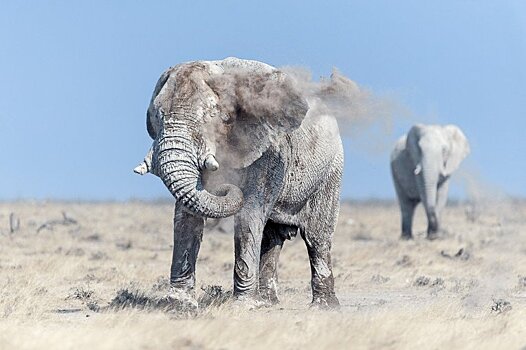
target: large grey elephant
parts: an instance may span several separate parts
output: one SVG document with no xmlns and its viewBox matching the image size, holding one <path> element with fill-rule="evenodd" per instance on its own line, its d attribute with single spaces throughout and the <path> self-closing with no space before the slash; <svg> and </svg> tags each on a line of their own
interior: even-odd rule
<svg viewBox="0 0 526 350">
<path fill-rule="evenodd" d="M 411 128 L 408 134 L 401 137 L 397 142 L 391 154 L 391 170 L 394 184 L 401 212 L 402 230 L 402 239 L 412 239 L 412 224 L 415 208 L 418 203 L 422 202 L 428 219 L 427 239 L 436 239 L 439 229 L 439 216 L 446 203 L 447 199 L 450 176 L 459 166 L 462 161 L 471 151 L 468 142 L 462 131 L 456 125 L 429 125 L 417 124 Z"/>
<path fill-rule="evenodd" d="M 205 218 L 222 218 L 234 215 L 235 231 L 234 297 L 238 303 L 251 305 L 278 302 L 277 287 L 277 262 L 284 240 L 293 238 L 299 231 L 306 244 L 311 267 L 312 303 L 322 307 L 339 305 L 334 290 L 330 251 L 339 209 L 339 196 L 343 164 L 343 150 L 336 120 L 330 116 L 314 112 L 296 84 L 290 76 L 264 63 L 234 58 L 218 61 L 198 61 L 181 64 L 164 71 L 157 83 L 147 113 L 147 130 L 153 141 L 152 149 L 135 171 L 141 173 L 150 172 L 160 177 L 175 199 L 173 259 L 171 269 L 171 296 L 174 301 L 197 306 L 194 296 L 196 258 L 199 250 Z"/>
</svg>

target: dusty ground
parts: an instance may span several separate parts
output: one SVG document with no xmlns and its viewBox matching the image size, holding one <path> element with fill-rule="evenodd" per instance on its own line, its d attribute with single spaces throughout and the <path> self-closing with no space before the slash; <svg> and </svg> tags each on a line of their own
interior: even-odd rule
<svg viewBox="0 0 526 350">
<path fill-rule="evenodd" d="M 46 348 L 157 349 L 163 348 L 194 349 L 274 349 L 425 348 L 429 349 L 456 348 L 520 349 L 526 347 L 526 203 L 508 201 L 474 208 L 464 205 L 449 206 L 444 217 L 445 239 L 429 242 L 424 237 L 425 223 L 421 207 L 417 213 L 415 241 L 400 241 L 398 210 L 394 204 L 368 203 L 343 205 L 334 243 L 333 258 L 337 290 L 342 306 L 340 311 L 323 312 L 309 309 L 310 294 L 308 258 L 301 238 L 286 243 L 280 262 L 281 304 L 275 307 L 253 311 L 234 309 L 227 303 L 203 308 L 197 315 L 179 315 L 143 305 L 165 291 L 171 256 L 172 205 L 161 203 L 75 203 L 53 202 L 0 202 L 0 349 Z M 198 263 L 198 293 L 201 298 L 209 294 L 200 289 L 214 284 L 230 291 L 232 282 L 233 239 L 227 222 L 208 229 L 205 234 Z M 127 300 L 137 302 L 138 307 L 123 307 Z"/>
</svg>

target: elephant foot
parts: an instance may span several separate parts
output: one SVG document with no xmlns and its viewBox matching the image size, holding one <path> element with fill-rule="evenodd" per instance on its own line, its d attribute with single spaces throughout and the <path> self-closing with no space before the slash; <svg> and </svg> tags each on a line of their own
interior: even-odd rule
<svg viewBox="0 0 526 350">
<path fill-rule="evenodd" d="M 265 300 L 256 298 L 251 296 L 237 296 L 239 297 L 235 297 L 232 306 L 234 309 L 249 310 L 254 310 L 269 307 L 273 305 L 269 302 Z"/>
<path fill-rule="evenodd" d="M 186 312 L 194 312 L 198 310 L 198 302 L 194 297 L 192 292 L 184 289 L 179 289 L 171 287 L 170 291 L 167 295 L 162 298 L 163 304 L 165 304 L 169 311 Z"/>
<path fill-rule="evenodd" d="M 274 289 L 268 289 L 264 288 L 266 289 L 260 289 L 260 295 L 263 300 L 268 303 L 272 305 L 278 304 L 280 301 L 277 295 L 277 291 Z"/>
<path fill-rule="evenodd" d="M 402 233 L 401 237 L 399 238 L 402 240 L 411 240 L 413 239 L 413 235 L 410 233 Z"/>
<path fill-rule="evenodd" d="M 439 231 L 429 231 L 428 230 L 426 239 L 433 241 L 431 240 L 435 240 L 439 239 L 444 238 L 444 233 Z"/>
<path fill-rule="evenodd" d="M 327 296 L 323 295 L 317 295 L 319 296 L 314 296 L 312 301 L 310 307 L 314 309 L 325 310 L 335 310 L 340 308 L 340 304 L 339 301 L 335 295 L 331 295 Z"/>
<path fill-rule="evenodd" d="M 438 233 L 434 232 L 435 233 L 428 233 L 426 238 L 429 240 L 435 240 L 439 238 L 439 237 Z"/>
</svg>

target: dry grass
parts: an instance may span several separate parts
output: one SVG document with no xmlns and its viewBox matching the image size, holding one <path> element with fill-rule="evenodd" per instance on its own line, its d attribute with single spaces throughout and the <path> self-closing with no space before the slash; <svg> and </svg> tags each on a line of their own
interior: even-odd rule
<svg viewBox="0 0 526 350">
<path fill-rule="evenodd" d="M 520 348 L 526 346 L 526 204 L 509 202 L 504 205 L 486 205 L 476 217 L 466 206 L 450 206 L 444 216 L 448 237 L 429 243 L 421 233 L 411 242 L 398 241 L 398 210 L 393 204 L 347 204 L 342 207 L 340 222 L 334 241 L 334 268 L 338 295 L 342 304 L 341 311 L 324 312 L 309 309 L 310 294 L 308 258 L 301 238 L 286 243 L 280 263 L 281 295 L 282 303 L 273 308 L 251 311 L 234 310 L 229 303 L 207 307 L 195 315 L 182 315 L 150 307 L 142 308 L 104 309 L 123 288 L 150 299 L 165 293 L 171 254 L 172 205 L 139 202 L 118 203 L 0 202 L 0 349 L 50 348 L 151 349 L 167 348 L 190 349 L 227 349 L 250 348 L 260 349 L 393 348 Z M 233 239 L 228 222 L 207 230 L 198 262 L 198 288 L 217 285 L 231 290 L 233 251 Z M 417 213 L 416 232 L 425 231 L 425 222 L 420 208 Z M 20 220 L 20 226 L 10 233 L 10 213 Z"/>
</svg>

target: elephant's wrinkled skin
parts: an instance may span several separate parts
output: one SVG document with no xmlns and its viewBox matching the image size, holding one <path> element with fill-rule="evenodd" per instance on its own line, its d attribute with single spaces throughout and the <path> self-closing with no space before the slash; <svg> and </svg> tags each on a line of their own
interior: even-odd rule
<svg viewBox="0 0 526 350">
<path fill-rule="evenodd" d="M 428 221 L 427 238 L 435 239 L 439 230 L 439 215 L 446 204 L 450 177 L 470 151 L 469 145 L 465 136 L 457 126 L 451 125 L 427 125 L 417 124 L 411 128 L 408 134 L 401 137 L 397 142 L 391 154 L 391 172 L 401 212 L 402 224 L 402 239 L 412 239 L 412 224 L 414 212 L 416 205 L 421 202 L 424 206 Z"/>
<path fill-rule="evenodd" d="M 335 228 L 339 207 L 339 195 L 343 163 L 343 151 L 336 120 L 329 116 L 315 114 L 289 77 L 272 67 L 260 62 L 229 58 L 221 61 L 201 61 L 182 64 L 171 68 L 164 72 L 156 85 L 147 115 L 147 129 L 154 141 L 151 152 L 135 170 L 139 173 L 151 172 L 159 176 L 176 199 L 174 222 L 174 245 L 171 272 L 171 285 L 176 295 L 192 295 L 195 283 L 195 265 L 200 245 L 205 217 L 219 218 L 235 215 L 235 236 L 234 295 L 239 302 L 255 303 L 261 298 L 272 303 L 277 302 L 277 262 L 284 240 L 293 237 L 299 231 L 306 244 L 310 261 L 312 277 L 313 304 L 323 306 L 335 306 L 339 303 L 335 295 L 330 253 L 332 236 Z M 213 184 L 224 181 L 233 183 L 217 187 Z"/>
</svg>

